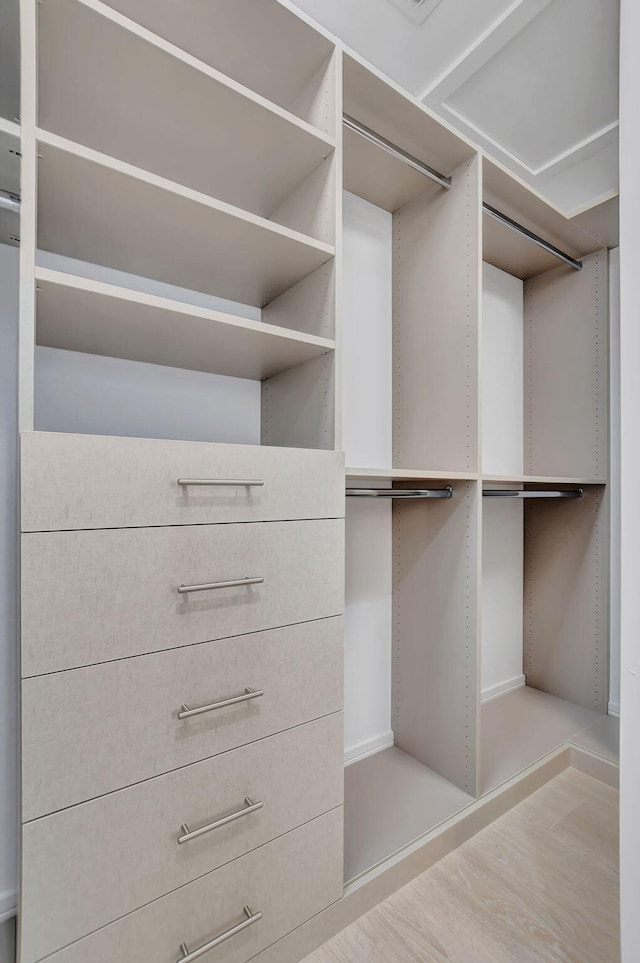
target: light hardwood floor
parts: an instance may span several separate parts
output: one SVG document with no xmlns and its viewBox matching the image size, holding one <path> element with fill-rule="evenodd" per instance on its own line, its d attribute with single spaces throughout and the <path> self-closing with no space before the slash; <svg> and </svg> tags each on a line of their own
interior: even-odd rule
<svg viewBox="0 0 640 963">
<path fill-rule="evenodd" d="M 618 791 L 570 768 L 309 956 L 304 963 L 561 963 L 619 963 L 618 873 Z"/>
</svg>

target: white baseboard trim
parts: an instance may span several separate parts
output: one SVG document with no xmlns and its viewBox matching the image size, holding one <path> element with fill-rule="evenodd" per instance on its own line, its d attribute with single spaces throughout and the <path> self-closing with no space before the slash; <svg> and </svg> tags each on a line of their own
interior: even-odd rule
<svg viewBox="0 0 640 963">
<path fill-rule="evenodd" d="M 390 730 L 368 739 L 346 749 L 344 756 L 344 764 L 346 766 L 361 760 L 375 753 L 394 745 L 394 732 Z"/>
<path fill-rule="evenodd" d="M 513 678 L 483 690 L 481 694 L 481 702 L 485 703 L 494 699 L 506 693 L 517 689 L 526 685 L 526 676 L 522 674 Z"/>
<path fill-rule="evenodd" d="M 0 924 L 1 924 L 15 916 L 17 911 L 17 894 L 15 890 L 8 890 L 0 893 Z"/>
<path fill-rule="evenodd" d="M 615 702 L 608 702 L 608 714 L 616 717 L 620 719 L 620 704 Z"/>
</svg>

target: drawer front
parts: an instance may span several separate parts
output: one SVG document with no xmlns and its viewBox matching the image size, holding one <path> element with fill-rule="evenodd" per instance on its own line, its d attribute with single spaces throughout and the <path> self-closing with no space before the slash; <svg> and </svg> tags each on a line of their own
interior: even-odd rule
<svg viewBox="0 0 640 963">
<path fill-rule="evenodd" d="M 342 713 L 338 713 L 177 771 L 29 823 L 23 829 L 23 877 L 21 909 L 24 935 L 23 954 L 27 960 L 36 960 L 64 946 L 330 810 L 343 805 L 343 740 Z M 179 843 L 184 822 L 192 833 L 234 813 L 245 813 L 234 820 Z M 70 853 L 73 857 L 73 873 L 68 872 Z M 248 800 L 262 808 L 251 810 Z"/>
<path fill-rule="evenodd" d="M 261 917 L 202 956 L 206 963 L 243 963 L 342 896 L 342 812 L 339 808 L 185 886 L 81 940 L 50 957 L 53 963 L 111 963 L 115 961 L 134 961 L 138 963 L 175 963 L 184 956 L 179 947 L 184 943 L 190 953 L 247 919 L 242 911 L 245 906 Z M 32 958 L 24 957 L 22 963 L 33 963 Z"/>
<path fill-rule="evenodd" d="M 41 674 L 341 614 L 344 603 L 344 522 L 340 519 L 306 521 L 28 534 L 22 536 L 22 676 Z M 178 587 L 214 584 L 262 578 L 255 584 L 237 584 L 181 594 Z"/>
<path fill-rule="evenodd" d="M 21 435 L 22 531 L 128 527 L 335 517 L 344 516 L 344 454 L 333 452 L 163 440 L 32 432 Z M 262 485 L 219 484 L 219 482 L 260 481 Z M 179 480 L 208 481 L 215 484 L 179 484 Z"/>
<path fill-rule="evenodd" d="M 22 688 L 22 801 L 24 822 L 226 751 L 343 709 L 342 619 L 337 617 L 180 649 L 24 680 Z M 182 719 L 177 717 L 183 703 L 192 708 L 213 705 L 244 694 L 247 687 L 265 694 Z"/>
</svg>

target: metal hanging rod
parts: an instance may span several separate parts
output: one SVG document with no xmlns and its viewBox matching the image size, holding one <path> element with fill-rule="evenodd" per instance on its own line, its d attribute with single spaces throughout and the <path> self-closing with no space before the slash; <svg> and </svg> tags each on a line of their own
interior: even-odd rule
<svg viewBox="0 0 640 963">
<path fill-rule="evenodd" d="M 357 497 L 364 497 L 401 499 L 452 498 L 453 490 L 450 485 L 442 489 L 382 489 L 346 488 L 346 496 Z"/>
<path fill-rule="evenodd" d="M 559 259 L 577 271 L 581 271 L 583 267 L 582 261 L 575 259 L 525 227 L 501 212 L 486 203 L 483 203 L 483 211 L 496 220 L 518 233 L 526 237 L 541 248 Z"/>
<path fill-rule="evenodd" d="M 13 213 L 20 214 L 20 196 L 12 192 L 0 188 L 0 209 L 9 211 Z"/>
<path fill-rule="evenodd" d="M 483 490 L 483 497 L 489 497 L 516 498 L 524 499 L 535 498 L 578 498 L 582 497 L 584 493 L 582 488 L 572 490 L 545 490 L 541 489 L 533 490 Z"/>
<path fill-rule="evenodd" d="M 343 125 L 403 162 L 447 190 L 451 189 L 452 179 L 437 171 L 366 126 L 345 113 L 343 119 Z"/>
<path fill-rule="evenodd" d="M 343 114 L 343 122 L 345 126 L 438 184 L 448 190 L 452 188 L 452 178 L 448 177 L 437 171 L 347 114 Z M 548 253 L 556 257 L 577 271 L 583 270 L 583 262 L 574 258 L 487 203 L 483 203 L 483 211 L 496 220 L 530 240 Z"/>
</svg>

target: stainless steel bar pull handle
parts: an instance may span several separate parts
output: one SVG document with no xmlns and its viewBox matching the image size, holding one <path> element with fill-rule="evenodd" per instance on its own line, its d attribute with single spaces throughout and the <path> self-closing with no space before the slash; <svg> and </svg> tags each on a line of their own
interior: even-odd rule
<svg viewBox="0 0 640 963">
<path fill-rule="evenodd" d="M 186 824 L 181 825 L 182 835 L 179 835 L 177 839 L 178 844 L 183 844 L 187 842 L 198 838 L 216 829 L 229 824 L 264 807 L 262 801 L 253 802 L 250 797 L 245 797 L 243 808 L 203 826 L 195 830 L 191 831 Z"/>
<path fill-rule="evenodd" d="M 185 719 L 229 706 L 246 702 L 261 697 L 265 694 L 263 689 L 256 690 L 246 687 L 244 694 L 214 703 L 193 708 L 183 704 L 178 714 L 178 719 Z"/>
<path fill-rule="evenodd" d="M 177 484 L 184 487 L 191 486 L 228 487 L 260 487 L 264 486 L 264 480 L 256 479 L 220 479 L 198 478 L 177 478 Z"/>
<path fill-rule="evenodd" d="M 180 946 L 181 956 L 177 963 L 191 963 L 230 938 L 257 922 L 263 917 L 261 912 L 253 912 L 249 906 L 245 906 L 243 910 L 245 917 L 241 922 L 233 926 L 202 946 L 190 952 L 186 944 L 182 943 Z"/>
<path fill-rule="evenodd" d="M 193 593 L 239 586 L 258 584 L 264 583 L 264 577 L 246 577 L 244 578 L 220 581 L 216 582 L 202 583 L 187 585 L 180 585 L 177 590 L 181 594 Z"/>
</svg>

